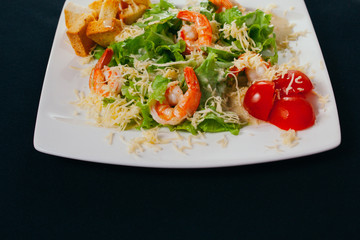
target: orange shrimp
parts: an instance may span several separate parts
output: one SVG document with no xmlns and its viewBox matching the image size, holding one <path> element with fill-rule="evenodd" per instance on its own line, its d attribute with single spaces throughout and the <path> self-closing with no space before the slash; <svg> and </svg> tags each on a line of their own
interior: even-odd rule
<svg viewBox="0 0 360 240">
<path fill-rule="evenodd" d="M 121 87 L 120 83 L 117 78 L 119 73 L 113 72 L 109 67 L 105 66 L 111 61 L 113 53 L 113 49 L 107 48 L 93 69 L 90 75 L 89 82 L 89 86 L 90 90 L 102 96 L 106 97 L 112 94 L 115 95 L 119 93 Z"/>
<path fill-rule="evenodd" d="M 245 74 L 248 80 L 248 81 L 252 83 L 256 81 L 263 80 L 263 76 L 266 70 L 270 67 L 270 63 L 264 61 L 260 55 L 253 52 L 247 52 L 240 55 L 237 61 L 236 65 L 230 68 L 230 72 L 235 75 L 242 71 L 245 71 Z"/>
<path fill-rule="evenodd" d="M 270 66 L 270 64 L 262 59 L 261 56 L 252 52 L 248 52 L 243 54 L 238 58 L 241 59 L 246 59 L 246 60 L 250 66 L 249 67 L 245 67 L 245 73 L 248 79 L 248 81 L 252 82 L 252 83 L 256 81 L 263 80 L 263 76 L 265 72 Z M 256 64 L 256 59 L 258 59 Z"/>
<path fill-rule="evenodd" d="M 226 9 L 230 9 L 234 6 L 233 5 L 229 0 L 210 0 L 210 2 L 211 2 L 218 7 L 217 13 L 224 11 Z"/>
<path fill-rule="evenodd" d="M 179 87 L 172 85 L 169 86 L 165 94 L 166 98 L 163 103 L 157 102 L 150 106 L 150 111 L 152 116 L 155 121 L 163 125 L 176 125 L 182 122 L 186 118 L 193 115 L 197 109 L 200 103 L 201 95 L 200 86 L 194 70 L 190 67 L 186 67 L 184 70 L 184 75 L 188 88 L 188 89 L 184 95 Z M 177 104 L 173 107 L 171 106 Z M 173 95 L 172 97 L 169 95 Z"/>
<path fill-rule="evenodd" d="M 187 45 L 191 45 L 188 47 L 191 48 L 192 43 L 195 43 L 195 45 L 203 46 L 204 45 L 206 46 L 211 45 L 212 41 L 212 29 L 209 21 L 206 17 L 206 16 L 197 12 L 190 11 L 186 10 L 182 11 L 179 11 L 177 17 L 178 18 L 182 20 L 191 22 L 195 23 L 195 27 L 190 27 L 192 28 L 186 27 L 184 26 L 180 31 L 180 37 L 184 39 L 187 43 Z"/>
</svg>

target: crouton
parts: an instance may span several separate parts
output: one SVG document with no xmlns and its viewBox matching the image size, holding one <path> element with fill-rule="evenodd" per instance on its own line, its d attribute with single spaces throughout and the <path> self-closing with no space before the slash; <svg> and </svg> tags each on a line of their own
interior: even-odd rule
<svg viewBox="0 0 360 240">
<path fill-rule="evenodd" d="M 116 18 L 117 14 L 119 11 L 120 0 L 104 0 L 102 4 L 101 10 L 99 14 L 99 20 L 102 20 Z"/>
<path fill-rule="evenodd" d="M 90 14 L 82 14 L 79 18 L 79 19 L 74 22 L 71 22 L 71 26 L 67 31 L 66 33 L 74 50 L 76 54 L 77 55 L 83 57 L 88 56 L 91 51 L 91 49 L 95 46 L 95 42 L 86 36 L 86 31 L 89 23 L 94 21 L 95 20 L 94 15 Z"/>
<path fill-rule="evenodd" d="M 148 7 L 150 4 L 150 0 L 122 0 L 125 2 L 130 5 L 134 4 L 134 3 L 138 5 L 144 5 Z"/>
<path fill-rule="evenodd" d="M 94 21 L 89 23 L 86 31 L 86 35 L 91 39 L 100 45 L 104 47 L 108 46 L 115 41 L 115 37 L 121 32 L 122 28 L 122 23 L 119 19 L 111 18 L 113 19 L 109 19 Z"/>
<path fill-rule="evenodd" d="M 75 3 L 69 2 L 66 6 L 64 10 L 65 18 L 65 23 L 67 28 L 71 28 L 76 22 L 79 19 L 83 19 L 85 18 L 81 15 L 92 15 L 96 16 L 96 12 L 93 10 L 89 8 L 84 7 Z"/>
<path fill-rule="evenodd" d="M 123 20 L 124 23 L 129 25 L 136 21 L 139 17 L 140 18 L 148 7 L 142 4 L 136 5 L 138 4 L 132 4 L 130 5 L 129 5 L 125 8 L 119 13 L 119 18 Z"/>
<path fill-rule="evenodd" d="M 97 0 L 93 2 L 88 5 L 89 8 L 93 10 L 94 10 L 96 15 L 95 16 L 96 20 L 98 19 L 101 9 L 103 2 L 103 0 Z"/>
<path fill-rule="evenodd" d="M 66 33 L 74 50 L 76 55 L 84 57 L 89 55 L 91 49 L 95 46 L 95 42 L 88 38 L 86 34 L 86 30 L 89 23 L 95 20 L 95 11 L 89 8 L 84 7 L 75 3 L 69 2 L 66 6 L 64 10 L 65 18 L 65 24 L 68 29 Z"/>
</svg>

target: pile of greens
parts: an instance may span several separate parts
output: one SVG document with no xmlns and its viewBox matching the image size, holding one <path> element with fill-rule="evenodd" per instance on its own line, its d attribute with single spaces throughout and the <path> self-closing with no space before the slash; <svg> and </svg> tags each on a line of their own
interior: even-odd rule
<svg viewBox="0 0 360 240">
<path fill-rule="evenodd" d="M 109 66 L 125 65 L 134 68 L 134 60 L 144 61 L 149 59 L 157 64 L 186 61 L 185 51 L 186 43 L 182 40 L 177 40 L 178 33 L 184 22 L 176 17 L 177 12 L 172 10 L 176 7 L 165 0 L 160 0 L 159 4 L 152 4 L 142 17 L 143 21 L 139 21 L 133 24 L 144 29 L 144 34 L 115 43 L 109 46 L 115 52 Z M 235 45 L 237 50 L 227 51 L 221 50 L 211 47 L 200 47 L 204 52 L 205 58 L 204 62 L 187 61 L 186 65 L 182 63 L 174 66 L 181 70 L 187 66 L 193 67 L 200 83 L 202 95 L 198 111 L 205 108 L 205 104 L 210 97 L 215 95 L 205 86 L 211 86 L 217 96 L 223 97 L 226 92 L 234 85 L 234 80 L 225 76 L 233 65 L 233 61 L 245 52 L 238 40 L 231 38 L 225 39 L 224 34 L 220 31 L 219 38 L 216 43 L 225 46 Z M 257 51 L 263 58 L 273 64 L 277 62 L 277 52 L 273 28 L 270 22 L 272 16 L 259 10 L 244 15 L 237 7 L 216 13 L 217 7 L 209 1 L 200 2 L 201 11 L 210 21 L 215 19 L 219 24 L 220 29 L 226 24 L 234 22 L 239 27 L 246 23 L 248 34 L 255 42 Z M 149 129 L 160 125 L 150 115 L 149 104 L 153 101 L 164 101 L 167 85 L 171 80 L 157 74 L 151 86 L 154 92 L 143 95 L 144 101 L 140 101 L 140 96 L 131 94 L 131 88 L 136 88 L 135 84 L 138 79 L 130 78 L 123 84 L 120 97 L 129 101 L 133 100 L 141 110 L 142 121 L 138 128 Z M 227 123 L 217 114 L 210 112 L 205 117 L 203 121 L 195 127 L 188 119 L 176 126 L 166 126 L 173 130 L 183 130 L 195 134 L 199 131 L 204 132 L 215 132 L 228 131 L 236 135 L 244 124 L 240 123 Z M 94 51 L 94 58 L 100 58 L 105 49 L 98 45 Z M 164 68 L 151 64 L 146 71 L 155 74 L 157 68 Z M 183 77 L 179 78 L 181 88 L 186 91 L 186 84 Z M 112 102 L 112 98 L 104 98 L 103 103 L 107 104 Z M 210 106 L 215 113 L 215 106 Z"/>
</svg>

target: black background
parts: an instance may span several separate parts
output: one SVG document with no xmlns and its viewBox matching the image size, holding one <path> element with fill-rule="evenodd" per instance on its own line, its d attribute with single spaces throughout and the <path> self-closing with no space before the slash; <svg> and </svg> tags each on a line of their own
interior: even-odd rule
<svg viewBox="0 0 360 240">
<path fill-rule="evenodd" d="M 314 25 L 324 56 L 336 97 L 342 132 L 342 144 L 334 150 L 307 157 L 271 163 L 227 168 L 180 170 L 137 168 L 90 163 L 47 155 L 36 151 L 33 146 L 33 136 L 39 98 L 54 35 L 64 0 L 51 1 L 47 0 L 23 1 L 3 2 L 0 16 L 1 76 L 0 80 L 2 97 L 1 105 L 0 216 L 0 239 L 304 239 L 359 239 L 359 193 L 360 189 L 359 128 L 359 102 L 357 98 L 359 87 L 359 19 L 360 1 L 305 0 Z"/>
</svg>

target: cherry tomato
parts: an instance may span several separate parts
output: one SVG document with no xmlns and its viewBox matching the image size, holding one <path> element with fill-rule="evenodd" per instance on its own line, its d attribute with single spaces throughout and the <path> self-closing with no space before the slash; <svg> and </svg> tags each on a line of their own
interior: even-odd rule
<svg viewBox="0 0 360 240">
<path fill-rule="evenodd" d="M 268 121 L 274 125 L 284 130 L 292 129 L 297 131 L 298 130 L 302 130 L 310 127 L 314 125 L 315 119 L 315 114 L 311 104 L 303 98 L 298 96 L 293 97 L 285 97 L 275 101 L 274 105 L 271 112 L 270 112 Z"/>
<path fill-rule="evenodd" d="M 276 88 L 280 90 L 280 96 L 286 96 L 303 95 L 309 92 L 313 89 L 313 86 L 310 79 L 303 73 L 299 71 L 295 70 L 289 70 L 284 76 L 274 80 Z"/>
<path fill-rule="evenodd" d="M 274 82 L 270 81 L 258 81 L 251 85 L 247 91 L 244 98 L 244 107 L 249 113 L 249 114 L 258 119 L 266 121 L 273 106 L 275 95 L 275 86 Z"/>
</svg>

